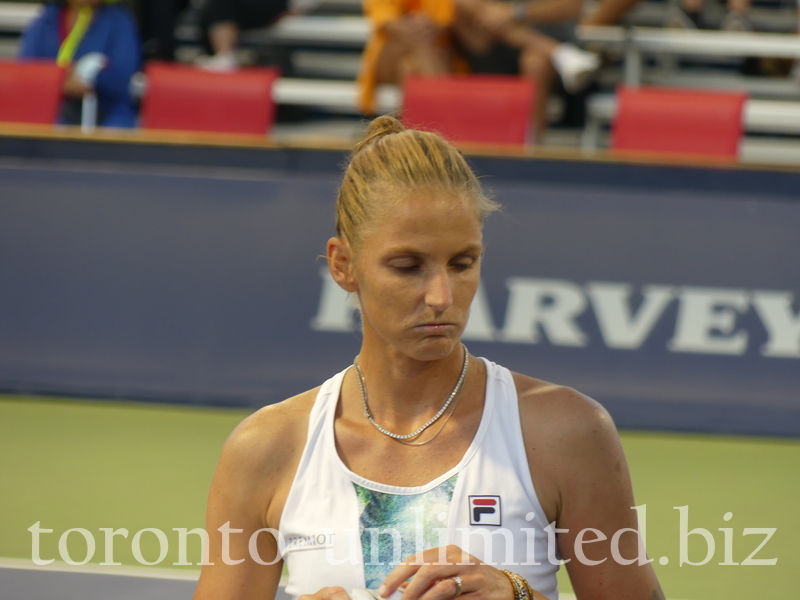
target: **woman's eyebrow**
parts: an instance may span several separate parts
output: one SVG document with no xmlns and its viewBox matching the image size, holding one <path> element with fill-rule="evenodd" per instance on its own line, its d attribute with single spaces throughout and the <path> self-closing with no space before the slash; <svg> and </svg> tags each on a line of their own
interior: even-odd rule
<svg viewBox="0 0 800 600">
<path fill-rule="evenodd" d="M 412 247 L 402 246 L 397 246 L 399 247 L 391 248 L 385 252 L 385 256 L 402 255 L 408 255 L 421 257 L 430 254 L 428 253 Z M 455 256 L 463 254 L 467 254 L 473 252 L 478 253 L 482 253 L 484 248 L 481 244 L 471 244 L 452 254 Z"/>
</svg>

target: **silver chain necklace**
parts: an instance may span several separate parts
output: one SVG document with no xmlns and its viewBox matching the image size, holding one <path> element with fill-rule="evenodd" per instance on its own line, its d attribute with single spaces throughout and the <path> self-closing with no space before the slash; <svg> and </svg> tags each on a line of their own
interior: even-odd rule
<svg viewBox="0 0 800 600">
<path fill-rule="evenodd" d="M 396 440 L 401 443 L 410 446 L 421 446 L 426 445 L 433 441 L 443 430 L 455 411 L 460 398 L 461 398 L 463 390 L 463 386 L 462 386 L 445 415 L 441 420 L 441 424 L 439 425 L 437 430 L 431 437 L 424 441 Z"/>
<path fill-rule="evenodd" d="M 376 422 L 368 406 L 368 400 L 366 386 L 361 370 L 355 358 L 353 363 L 359 386 L 364 413 L 369 422 L 379 431 L 385 435 L 400 441 L 406 440 L 417 437 L 440 418 L 445 412 L 453 400 L 458 394 L 463 384 L 468 369 L 469 359 L 469 354 L 466 346 L 462 343 L 461 345 L 464 352 L 464 361 L 459 378 L 453 390 L 444 404 L 434 417 L 433 417 L 418 429 L 412 433 L 403 435 L 392 432 L 386 429 Z"/>
</svg>

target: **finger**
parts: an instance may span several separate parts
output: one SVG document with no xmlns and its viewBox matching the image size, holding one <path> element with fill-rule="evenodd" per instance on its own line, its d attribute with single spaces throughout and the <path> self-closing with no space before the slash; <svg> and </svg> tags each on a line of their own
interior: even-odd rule
<svg viewBox="0 0 800 600">
<path fill-rule="evenodd" d="M 416 587 L 426 584 L 429 588 L 433 580 L 431 573 L 439 573 L 439 579 L 451 576 L 457 573 L 459 567 L 462 571 L 465 565 L 481 563 L 478 559 L 465 552 L 460 547 L 452 546 L 434 548 L 407 557 L 387 576 L 378 592 L 381 597 L 386 598 L 396 591 L 401 584 L 413 577 L 406 587 L 407 592 L 410 588 L 412 594 L 422 593 L 425 588 Z M 433 570 L 426 568 L 427 575 L 417 580 L 417 574 L 423 567 L 433 567 Z M 416 596 L 403 595 L 408 600 L 413 600 Z M 417 583 L 415 587 L 411 587 L 415 580 Z"/>
<path fill-rule="evenodd" d="M 349 595 L 344 588 L 336 586 L 337 587 L 333 587 L 327 588 L 328 592 L 323 600 L 350 600 Z"/>
<path fill-rule="evenodd" d="M 438 548 L 406 557 L 384 580 L 378 591 L 379 596 L 386 598 L 396 591 L 401 584 L 413 576 L 427 562 L 434 562 L 438 556 Z M 432 550 L 437 552 L 434 558 Z"/>
<path fill-rule="evenodd" d="M 455 596 L 456 584 L 450 577 L 458 575 L 464 568 L 463 566 L 449 565 L 444 566 L 426 565 L 418 570 L 411 580 L 403 595 L 403 600 L 418 600 L 424 598 L 428 600 L 428 595 L 432 594 L 431 599 Z M 449 596 L 445 593 L 450 590 Z"/>
<path fill-rule="evenodd" d="M 461 592 L 459 592 L 457 582 L 451 577 L 437 581 L 423 593 L 419 600 L 452 600 L 456 597 L 457 593 L 462 594 L 464 593 L 463 582 Z"/>
<path fill-rule="evenodd" d="M 403 583 L 407 581 L 420 568 L 421 564 L 410 564 L 403 562 L 393 569 L 384 580 L 378 590 L 378 595 L 382 598 L 387 598 L 393 594 L 399 587 Z"/>
<path fill-rule="evenodd" d="M 322 588 L 313 594 L 308 594 L 300 595 L 296 600 L 350 600 L 349 596 L 344 588 L 336 586 L 332 587 L 326 587 Z"/>
</svg>

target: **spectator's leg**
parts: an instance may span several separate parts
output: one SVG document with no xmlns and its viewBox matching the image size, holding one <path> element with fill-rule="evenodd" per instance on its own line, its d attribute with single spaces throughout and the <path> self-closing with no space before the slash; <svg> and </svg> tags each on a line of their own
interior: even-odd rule
<svg viewBox="0 0 800 600">
<path fill-rule="evenodd" d="M 519 75 L 536 80 L 536 92 L 531 140 L 535 141 L 540 140 L 543 133 L 547 126 L 547 105 L 556 74 L 552 58 L 559 44 L 556 40 L 533 30 L 526 26 L 515 26 L 507 29 L 503 37 L 503 41 L 511 46 L 520 49 L 519 68 Z"/>
<path fill-rule="evenodd" d="M 391 84 L 400 85 L 406 76 L 413 75 L 442 75 L 452 72 L 452 56 L 449 48 L 435 39 L 423 42 L 417 40 L 413 43 L 401 38 L 390 35 L 379 57 L 376 72 L 376 80 L 378 84 Z"/>
<path fill-rule="evenodd" d="M 488 53 L 495 44 L 496 36 L 490 32 L 480 20 L 482 4 L 479 0 L 456 0 L 456 8 L 455 17 L 452 27 L 453 34 L 459 47 L 469 56 L 483 55 Z"/>
<path fill-rule="evenodd" d="M 224 53 L 231 54 L 236 50 L 239 32 L 239 27 L 234 21 L 223 21 L 211 25 L 209 29 L 209 36 L 212 49 L 215 55 L 224 54 Z"/>
<path fill-rule="evenodd" d="M 381 52 L 377 63 L 376 72 L 376 82 L 379 84 L 399 84 L 401 80 L 400 74 L 401 70 L 401 63 L 406 60 L 406 56 L 408 52 L 407 45 L 402 43 L 397 40 L 388 39 Z"/>
<path fill-rule="evenodd" d="M 704 0 L 681 0 L 681 5 L 685 12 L 692 14 L 695 13 L 699 13 L 702 11 L 704 4 Z"/>
<path fill-rule="evenodd" d="M 551 65 L 559 75 L 566 91 L 570 93 L 578 93 L 585 88 L 600 65 L 600 59 L 596 54 L 582 50 L 572 43 L 558 41 L 554 38 L 524 26 L 517 25 L 510 28 L 504 33 L 503 41 L 512 46 L 547 57 Z"/>
<path fill-rule="evenodd" d="M 262 0 L 210 0 L 203 14 L 202 21 L 208 33 L 209 43 L 214 56 L 202 60 L 199 65 L 212 70 L 229 70 L 237 67 L 236 50 L 239 39 L 239 32 L 243 30 L 266 27 L 287 12 L 288 0 L 273 0 L 269 2 Z"/>
<path fill-rule="evenodd" d="M 540 54 L 549 59 L 560 42 L 551 37 L 540 33 L 526 26 L 517 25 L 508 29 L 503 36 L 503 41 L 511 46 L 519 48 L 525 52 Z"/>
<path fill-rule="evenodd" d="M 235 52 L 238 40 L 239 27 L 241 8 L 241 0 L 210 0 L 204 8 L 201 17 L 201 25 L 206 33 L 212 57 L 201 57 L 196 64 L 210 70 L 232 70 L 238 66 Z"/>
<path fill-rule="evenodd" d="M 533 44 L 526 46 L 520 54 L 520 75 L 536 80 L 536 93 L 533 120 L 533 128 L 531 140 L 540 141 L 547 126 L 547 105 L 556 75 L 550 56 L 552 50 L 555 46 L 555 41 L 552 41 L 553 46 L 548 48 L 548 44 L 537 45 Z"/>
<path fill-rule="evenodd" d="M 442 75 L 452 72 L 451 61 L 447 53 L 444 49 L 433 44 L 429 45 L 421 45 L 416 47 L 409 53 L 404 58 L 400 63 L 400 73 L 401 80 L 410 75 L 425 75 L 429 76 Z"/>
<path fill-rule="evenodd" d="M 752 31 L 754 28 L 748 16 L 751 4 L 751 0 L 727 0 L 727 7 L 728 11 L 720 25 L 720 29 L 731 31 Z"/>
<path fill-rule="evenodd" d="M 524 26 L 518 25 L 507 29 L 503 35 L 504 42 L 521 50 L 520 63 L 520 73 L 524 76 L 536 79 L 538 84 L 534 121 L 539 137 L 546 126 L 547 101 L 551 92 L 555 75 L 560 76 L 566 92 L 577 93 L 584 89 L 601 63 L 597 55 L 582 50 L 571 43 L 558 41 L 552 37 L 548 36 Z"/>
</svg>

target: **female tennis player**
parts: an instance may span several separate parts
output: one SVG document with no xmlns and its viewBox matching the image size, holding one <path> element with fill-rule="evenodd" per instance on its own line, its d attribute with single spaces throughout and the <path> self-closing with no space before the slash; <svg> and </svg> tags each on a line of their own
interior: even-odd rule
<svg viewBox="0 0 800 600">
<path fill-rule="evenodd" d="M 489 361 L 471 356 L 460 340 L 480 280 L 483 218 L 498 207 L 487 197 L 460 153 L 435 134 L 405 129 L 392 117 L 380 117 L 371 124 L 366 140 L 357 146 L 346 170 L 337 201 L 336 236 L 327 242 L 327 261 L 333 280 L 359 300 L 363 325 L 362 348 L 351 366 L 320 386 L 248 417 L 227 440 L 212 484 L 207 513 L 211 565 L 204 566 L 194 600 L 274 599 L 284 563 L 288 569 L 287 593 L 303 600 L 343 600 L 369 597 L 444 600 L 462 595 L 489 600 L 556 600 L 556 572 L 563 558 L 578 600 L 664 600 L 658 582 L 640 544 L 628 468 L 614 424 L 600 405 L 573 390 L 512 372 Z"/>
</svg>

